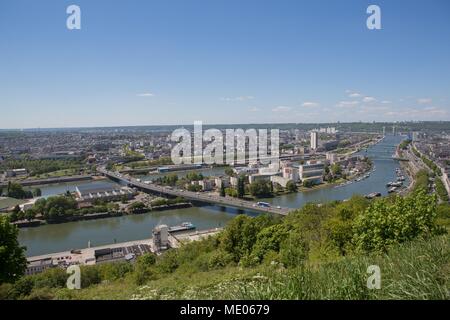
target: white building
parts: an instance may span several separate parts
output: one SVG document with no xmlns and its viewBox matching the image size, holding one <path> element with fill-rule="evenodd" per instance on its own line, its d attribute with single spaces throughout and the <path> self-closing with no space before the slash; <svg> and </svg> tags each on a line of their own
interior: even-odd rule
<svg viewBox="0 0 450 320">
<path fill-rule="evenodd" d="M 420 132 L 413 132 L 412 135 L 412 141 L 416 142 L 417 141 L 420 139 Z"/>
<path fill-rule="evenodd" d="M 238 186 L 238 177 L 230 177 L 230 182 L 231 186 L 236 187 Z"/>
<path fill-rule="evenodd" d="M 298 182 L 300 178 L 299 175 L 299 171 L 297 168 L 291 167 L 284 167 L 282 171 L 282 177 L 286 179 L 291 180 L 295 182 Z"/>
<path fill-rule="evenodd" d="M 258 173 L 262 175 L 274 175 L 278 174 L 280 169 L 280 165 L 279 162 L 275 162 L 277 163 L 271 163 L 266 167 L 259 168 L 259 169 Z"/>
<path fill-rule="evenodd" d="M 318 147 L 318 133 L 317 131 L 313 131 L 312 133 L 311 131 L 311 150 L 316 150 Z"/>
<path fill-rule="evenodd" d="M 253 174 L 258 172 L 258 168 L 253 166 L 250 166 L 246 167 L 241 167 L 233 168 L 233 172 L 238 175 L 243 174 Z"/>
<path fill-rule="evenodd" d="M 250 184 L 255 182 L 258 181 L 270 181 L 272 176 L 275 176 L 272 174 L 254 174 L 249 176 L 249 182 Z"/>
<path fill-rule="evenodd" d="M 288 182 L 293 180 L 284 177 L 278 176 L 272 176 L 271 175 L 270 180 L 273 183 L 277 183 L 283 187 L 284 188 L 286 188 Z"/>
<path fill-rule="evenodd" d="M 213 188 L 213 184 L 212 180 L 201 180 L 203 181 L 199 181 L 199 185 L 201 186 L 203 191 L 211 191 Z"/>
<path fill-rule="evenodd" d="M 5 177 L 15 177 L 26 176 L 28 172 L 27 173 L 27 169 L 23 168 L 19 169 L 17 169 L 7 170 L 5 172 Z"/>
<path fill-rule="evenodd" d="M 333 164 L 339 160 L 338 155 L 334 153 L 329 152 L 327 153 L 326 154 L 326 160 L 330 162 L 330 164 Z"/>
<path fill-rule="evenodd" d="M 225 188 L 229 187 L 230 183 L 228 178 L 224 177 L 216 177 L 214 183 L 215 181 L 215 185 L 218 189 L 222 188 L 222 184 L 224 188 Z"/>
<path fill-rule="evenodd" d="M 299 175 L 301 180 L 304 181 L 312 181 L 315 183 L 321 183 L 322 181 L 322 177 L 324 170 L 325 165 L 321 162 L 309 161 L 305 164 L 299 166 Z"/>
</svg>

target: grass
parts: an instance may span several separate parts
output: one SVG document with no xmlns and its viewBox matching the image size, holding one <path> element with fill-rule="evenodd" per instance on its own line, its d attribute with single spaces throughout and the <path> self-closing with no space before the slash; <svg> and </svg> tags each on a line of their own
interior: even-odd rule
<svg viewBox="0 0 450 320">
<path fill-rule="evenodd" d="M 150 281 L 139 287 L 127 278 L 116 281 L 102 283 L 85 289 L 72 291 L 65 289 L 57 289 L 52 293 L 56 299 L 184 299 L 192 300 L 205 299 L 223 299 L 227 300 L 256 299 L 319 299 L 350 300 L 361 299 L 365 300 L 376 299 L 450 299 L 450 248 L 448 235 L 427 240 L 419 240 L 392 247 L 387 253 L 341 258 L 332 262 L 301 266 L 294 269 L 285 269 L 279 266 L 267 264 L 252 268 L 243 268 L 236 266 L 205 272 L 194 272 L 187 270 L 178 270 L 159 279 Z M 381 272 L 381 289 L 368 289 L 366 284 L 369 276 L 366 269 L 371 265 L 379 265 Z"/>
<path fill-rule="evenodd" d="M 0 197 L 0 209 L 4 209 L 16 206 L 22 204 L 26 202 L 25 200 L 21 200 L 7 197 Z"/>
<path fill-rule="evenodd" d="M 43 179 L 60 177 L 69 176 L 75 175 L 79 173 L 79 169 L 64 169 L 56 171 L 55 171 L 30 177 L 30 179 Z"/>
</svg>

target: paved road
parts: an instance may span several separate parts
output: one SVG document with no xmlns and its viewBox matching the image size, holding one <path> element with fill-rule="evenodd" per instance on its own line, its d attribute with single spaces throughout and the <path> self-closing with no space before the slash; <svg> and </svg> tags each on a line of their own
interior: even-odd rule
<svg viewBox="0 0 450 320">
<path fill-rule="evenodd" d="M 115 172 L 109 171 L 104 168 L 97 168 L 97 171 L 113 179 L 117 179 L 135 187 L 157 193 L 178 197 L 182 197 L 186 199 L 196 201 L 234 207 L 244 209 L 275 214 L 286 215 L 293 209 L 290 208 L 272 207 L 265 207 L 257 206 L 255 202 L 248 201 L 230 197 L 222 197 L 210 194 L 199 192 L 194 192 L 176 189 L 169 187 L 143 183 L 134 178 L 126 178 L 125 176 Z"/>
</svg>

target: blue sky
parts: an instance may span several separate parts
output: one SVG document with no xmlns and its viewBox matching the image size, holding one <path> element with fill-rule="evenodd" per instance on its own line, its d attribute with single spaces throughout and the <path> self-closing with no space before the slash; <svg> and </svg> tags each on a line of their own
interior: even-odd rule
<svg viewBox="0 0 450 320">
<path fill-rule="evenodd" d="M 194 120 L 202 120 L 205 124 L 227 123 L 435 120 L 450 120 L 450 2 L 445 0 L 398 0 L 394 1 L 334 0 L 305 1 L 295 0 L 188 0 L 128 1 L 44 0 L 40 1 L 0 0 L 0 128 L 61 127 L 169 124 L 192 124 Z M 380 5 L 382 15 L 382 30 L 368 30 L 366 26 L 366 9 L 371 4 Z M 71 3 L 81 7 L 81 30 L 67 30 L 66 25 L 66 9 Z"/>
</svg>

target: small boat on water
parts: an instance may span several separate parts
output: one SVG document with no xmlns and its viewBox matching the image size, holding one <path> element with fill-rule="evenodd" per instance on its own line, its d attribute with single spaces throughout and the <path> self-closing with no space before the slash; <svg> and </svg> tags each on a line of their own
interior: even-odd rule
<svg viewBox="0 0 450 320">
<path fill-rule="evenodd" d="M 180 225 L 171 227 L 168 228 L 168 231 L 173 233 L 174 232 L 178 232 L 192 230 L 196 228 L 195 225 L 190 222 L 184 222 Z"/>
<path fill-rule="evenodd" d="M 389 189 L 388 192 L 388 193 L 392 193 L 396 191 L 397 189 L 397 187 L 393 187 Z"/>
<path fill-rule="evenodd" d="M 385 186 L 388 187 L 400 187 L 404 184 L 403 183 L 402 181 L 399 181 L 395 182 L 390 182 Z"/>
<path fill-rule="evenodd" d="M 372 199 L 376 197 L 380 197 L 381 195 L 381 193 L 379 192 L 375 192 L 365 195 L 365 198 L 370 199 Z"/>
</svg>

